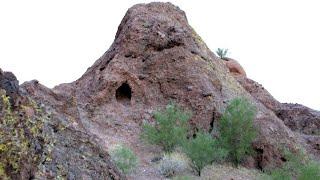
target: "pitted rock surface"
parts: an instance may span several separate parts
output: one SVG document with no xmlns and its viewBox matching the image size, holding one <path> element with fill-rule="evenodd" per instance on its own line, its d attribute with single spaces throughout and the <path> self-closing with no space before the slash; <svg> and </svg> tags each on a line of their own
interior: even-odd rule
<svg viewBox="0 0 320 180">
<path fill-rule="evenodd" d="M 275 112 L 281 105 L 259 86 L 247 79 L 240 80 L 231 73 L 226 65 L 213 54 L 202 40 L 188 23 L 185 13 L 180 9 L 170 3 L 162 3 L 155 2 L 147 4 L 138 4 L 129 9 L 118 28 L 113 44 L 79 79 L 71 83 L 59 85 L 52 89 L 47 88 L 36 81 L 27 82 L 22 85 L 21 91 L 26 95 L 31 97 L 44 106 L 51 113 L 53 117 L 66 124 L 77 132 L 72 132 L 67 129 L 62 136 L 58 136 L 58 147 L 62 146 L 60 151 L 56 150 L 58 155 L 65 154 L 71 150 L 63 148 L 63 135 L 72 136 L 66 140 L 76 142 L 78 132 L 81 138 L 97 137 L 98 141 L 87 141 L 96 143 L 106 149 L 116 142 L 130 145 L 143 158 L 149 157 L 142 154 L 143 146 L 138 138 L 142 123 L 154 121 L 151 113 L 173 101 L 193 113 L 190 123 L 192 127 L 191 134 L 200 129 L 210 132 L 217 124 L 220 117 L 230 100 L 237 97 L 245 97 L 258 108 L 254 124 L 258 131 L 258 136 L 253 144 L 256 154 L 250 164 L 259 169 L 266 169 L 279 166 L 283 163 L 283 156 L 280 150 L 283 146 L 297 152 L 299 147 L 314 146 L 308 142 L 307 138 L 302 138 L 285 125 L 284 121 L 278 118 Z M 101 167 L 111 167 L 104 171 L 93 165 L 93 170 L 103 174 L 115 171 L 117 176 L 121 176 L 112 165 L 104 161 Z M 81 165 L 73 161 L 71 157 L 62 156 L 56 160 L 71 162 L 70 168 Z M 70 143 L 71 149 L 86 147 L 87 140 L 78 144 Z M 154 179 L 153 172 L 149 169 L 137 172 L 149 172 L 150 175 L 140 179 Z M 144 168 L 148 166 L 149 160 L 144 158 Z M 78 168 L 73 171 L 87 173 Z M 87 150 L 89 152 L 96 152 L 95 148 Z M 135 178 L 140 177 L 140 173 Z"/>
</svg>

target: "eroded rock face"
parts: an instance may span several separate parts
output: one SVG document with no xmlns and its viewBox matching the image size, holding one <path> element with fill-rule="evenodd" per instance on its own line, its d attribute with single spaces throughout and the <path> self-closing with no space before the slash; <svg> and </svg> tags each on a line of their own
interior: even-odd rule
<svg viewBox="0 0 320 180">
<path fill-rule="evenodd" d="M 261 103 L 267 108 L 274 112 L 276 112 L 281 107 L 281 103 L 276 100 L 262 85 L 246 77 L 237 76 L 236 78 L 237 80 L 246 91 L 252 95 L 255 99 Z"/>
<path fill-rule="evenodd" d="M 108 51 L 90 67 L 80 79 L 70 84 L 64 84 L 56 87 L 52 90 L 57 95 L 65 97 L 73 97 L 75 102 L 70 108 L 76 107 L 78 113 L 75 117 L 76 121 L 83 126 L 85 130 L 103 138 L 103 132 L 111 128 L 120 128 L 109 123 L 108 119 L 112 119 L 118 123 L 132 121 L 142 124 L 145 121 L 153 121 L 150 112 L 164 106 L 171 101 L 173 101 L 194 113 L 190 125 L 191 123 L 194 132 L 200 128 L 210 131 L 217 122 L 221 114 L 224 110 L 229 100 L 240 96 L 248 98 L 251 102 L 257 106 L 258 112 L 255 123 L 260 134 L 253 146 L 257 150 L 256 165 L 261 168 L 274 167 L 282 163 L 281 154 L 279 150 L 281 145 L 294 150 L 298 141 L 295 136 L 274 113 L 263 104 L 250 95 L 237 81 L 230 73 L 227 67 L 210 51 L 202 40 L 188 24 L 185 13 L 177 7 L 169 3 L 138 4 L 128 10 L 120 25 L 114 42 Z"/>
<path fill-rule="evenodd" d="M 320 138 L 320 112 L 314 110 L 302 105 L 298 104 L 281 103 L 274 98 L 263 86 L 256 82 L 248 78 L 244 77 L 236 76 L 236 78 L 241 85 L 258 101 L 262 103 L 266 107 L 276 114 L 278 118 L 282 120 L 288 128 L 289 127 L 292 131 L 295 131 L 297 136 L 303 141 L 301 145 L 305 147 L 308 152 L 313 155 L 316 159 L 320 159 L 320 144 L 319 146 Z"/>
<path fill-rule="evenodd" d="M 263 103 L 271 97 L 267 94 L 261 97 L 256 97 L 260 91 L 259 87 L 250 93 L 244 85 L 240 85 L 227 68 L 207 47 L 201 39 L 189 25 L 184 12 L 177 7 L 169 3 L 151 3 L 149 4 L 138 4 L 128 10 L 119 27 L 114 42 L 108 51 L 92 65 L 82 77 L 72 83 L 59 85 L 53 89 L 49 89 L 34 81 L 23 84 L 23 92 L 36 100 L 39 104 L 43 104 L 54 117 L 69 125 L 78 131 L 73 133 L 66 131 L 66 136 L 82 132 L 84 137 L 96 136 L 101 139 L 106 139 L 105 135 L 109 131 L 115 132 L 131 127 L 131 121 L 141 125 L 144 121 L 152 121 L 152 112 L 166 105 L 172 100 L 184 108 L 192 111 L 193 115 L 190 123 L 193 128 L 191 134 L 200 129 L 211 131 L 217 123 L 227 104 L 231 99 L 241 96 L 250 100 L 257 108 L 257 115 L 254 122 L 259 134 L 253 146 L 257 153 L 253 163 L 257 167 L 263 169 L 279 166 L 283 160 L 280 150 L 285 147 L 296 151 L 301 141 L 275 114 L 273 109 L 278 103 Z M 87 146 L 84 141 L 78 145 L 71 143 L 71 149 L 81 149 Z M 61 150 L 56 153 L 72 151 L 63 149 L 66 144 L 60 142 Z M 71 157 L 64 156 L 56 159 L 63 161 L 71 160 Z M 81 172 L 87 176 L 86 170 L 76 169 L 72 172 Z M 70 137 L 70 141 L 74 142 L 78 137 Z M 130 141 L 130 137 L 123 141 Z M 73 165 L 80 165 L 72 161 Z M 91 148 L 88 153 L 94 152 Z M 97 171 L 108 174 L 110 171 L 105 172 Z M 117 136 L 116 132 L 112 136 Z M 103 145 L 108 146 L 108 142 Z"/>
<path fill-rule="evenodd" d="M 125 179 L 122 175 L 110 160 L 109 154 L 99 144 L 96 136 L 86 133 L 67 118 L 68 114 L 57 108 L 59 103 L 63 102 L 61 97 L 51 93 L 51 90 L 40 85 L 36 80 L 25 84 L 21 90 L 21 94 L 16 94 L 21 101 L 19 105 L 14 108 L 10 114 L 7 109 L 8 105 L 3 102 L 0 98 L 1 109 L 0 107 L 1 139 L 0 164 L 1 178 L 22 179 L 55 179 L 59 178 L 76 179 Z M 37 101 L 30 99 L 31 96 L 36 97 L 35 92 L 41 93 L 46 102 Z M 0 88 L 0 96 L 5 95 L 5 91 Z M 14 129 L 18 129 L 18 136 L 12 133 Z M 9 121 L 11 123 L 4 123 Z M 52 103 L 52 105 L 47 104 Z M 51 108 L 56 107 L 56 109 Z"/>
<path fill-rule="evenodd" d="M 278 117 L 283 120 L 288 127 L 295 131 L 298 131 L 305 134 L 314 135 L 320 135 L 320 112 L 311 109 L 305 106 L 298 104 L 291 104 L 283 103 L 280 108 L 276 111 Z"/>
</svg>

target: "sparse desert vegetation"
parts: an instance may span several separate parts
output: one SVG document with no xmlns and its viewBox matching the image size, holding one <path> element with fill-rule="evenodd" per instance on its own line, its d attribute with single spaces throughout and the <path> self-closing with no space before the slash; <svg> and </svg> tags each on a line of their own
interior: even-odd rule
<svg viewBox="0 0 320 180">
<path fill-rule="evenodd" d="M 293 179 L 302 180 L 319 180 L 320 178 L 320 163 L 313 160 L 308 157 L 305 156 L 305 153 L 301 152 L 297 153 L 293 153 L 288 150 L 284 150 L 284 154 L 286 159 L 286 162 L 279 168 L 273 169 L 266 173 L 266 175 L 261 179 L 270 180 L 289 180 Z"/>
<path fill-rule="evenodd" d="M 166 177 L 172 177 L 177 175 L 181 175 L 186 172 L 190 169 L 190 162 L 188 158 L 185 154 L 177 152 L 171 152 L 173 153 L 169 153 L 165 154 L 159 163 L 159 169 L 160 173 Z"/>
<path fill-rule="evenodd" d="M 183 149 L 184 151 L 192 161 L 193 165 L 199 176 L 200 176 L 201 171 L 206 165 L 210 165 L 213 162 L 219 162 L 224 161 L 228 153 L 227 150 L 223 149 L 224 148 L 219 147 L 218 141 L 212 138 L 212 137 L 209 133 L 199 132 L 196 135 L 196 137 L 191 139 L 187 141 L 183 144 Z"/>
<path fill-rule="evenodd" d="M 183 142 L 186 137 L 188 129 L 188 121 L 190 118 L 190 113 L 182 111 L 177 105 L 171 103 L 171 104 L 167 105 L 163 111 L 158 111 L 154 113 L 155 125 L 148 124 L 144 124 L 143 131 L 141 135 L 142 139 L 146 141 L 151 144 L 159 145 L 167 152 L 171 152 L 176 147 Z"/>
<path fill-rule="evenodd" d="M 119 169 L 125 174 L 127 174 L 131 172 L 137 167 L 138 163 L 138 159 L 135 153 L 128 147 L 124 145 L 116 145 L 110 149 L 110 155 L 112 160 Z"/>
<path fill-rule="evenodd" d="M 118 180 L 127 179 L 157 180 L 164 179 L 234 179 L 247 180 L 264 178 L 268 179 L 319 180 L 319 146 L 320 112 L 298 104 L 280 103 L 260 84 L 248 78 L 245 71 L 237 60 L 228 57 L 228 50 L 219 48 L 216 53 L 221 59 L 217 58 L 192 27 L 188 23 L 185 12 L 171 3 L 154 2 L 146 4 L 138 4 L 129 9 L 119 26 L 113 45 L 79 78 L 75 81 L 58 85 L 53 88 L 47 88 L 36 79 L 20 84 L 13 73 L 0 70 L 0 179 L 10 180 L 35 179 L 114 179 Z"/>
<path fill-rule="evenodd" d="M 228 150 L 228 155 L 229 159 L 237 165 L 241 162 L 246 155 L 250 155 L 253 151 L 251 144 L 256 137 L 256 131 L 254 126 L 253 121 L 255 117 L 256 111 L 255 107 L 245 98 L 236 98 L 230 102 L 225 111 L 222 117 L 219 122 L 219 132 L 220 134 L 219 141 L 222 147 Z"/>
<path fill-rule="evenodd" d="M 236 165 L 239 165 L 241 161 L 246 155 L 250 155 L 252 152 L 251 144 L 256 136 L 256 132 L 253 125 L 253 120 L 255 116 L 255 107 L 244 98 L 236 98 L 230 102 L 221 118 L 219 122 L 219 137 L 214 139 L 211 134 L 201 131 L 196 133 L 193 137 L 187 138 L 188 130 L 191 128 L 188 126 L 189 114 L 176 105 L 170 104 L 162 111 L 157 111 L 154 116 L 157 123 L 154 127 L 146 123 L 143 129 L 142 136 L 147 142 L 162 145 L 163 149 L 172 151 L 175 148 L 180 147 L 185 154 L 190 158 L 194 168 L 199 176 L 201 175 L 201 170 L 206 166 L 214 162 L 219 163 L 229 160 Z M 180 156 L 167 154 L 161 162 L 162 172 L 165 176 L 172 176 L 181 169 L 182 161 L 178 161 Z"/>
<path fill-rule="evenodd" d="M 228 53 L 228 49 L 220 48 L 219 47 L 216 51 L 216 54 L 222 59 L 226 58 Z"/>
</svg>

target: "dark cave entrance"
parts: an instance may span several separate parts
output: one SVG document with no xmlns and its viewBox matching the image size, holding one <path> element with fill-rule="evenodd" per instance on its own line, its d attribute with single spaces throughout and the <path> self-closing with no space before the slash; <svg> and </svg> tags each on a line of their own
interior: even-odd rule
<svg viewBox="0 0 320 180">
<path fill-rule="evenodd" d="M 116 91 L 116 100 L 121 103 L 125 105 L 130 105 L 132 94 L 131 88 L 128 83 L 123 83 Z"/>
</svg>

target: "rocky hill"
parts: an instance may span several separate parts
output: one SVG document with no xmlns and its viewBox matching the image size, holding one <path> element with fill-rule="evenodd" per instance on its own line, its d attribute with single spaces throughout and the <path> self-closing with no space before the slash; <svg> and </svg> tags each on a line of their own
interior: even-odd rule
<svg viewBox="0 0 320 180">
<path fill-rule="evenodd" d="M 138 170 L 126 178 L 137 179 L 162 179 L 161 175 L 157 174 L 152 166 L 152 159 L 158 156 L 162 151 L 157 147 L 147 147 L 139 137 L 142 123 L 153 121 L 152 112 L 166 106 L 171 100 L 194 113 L 190 122 L 191 127 L 190 136 L 201 129 L 210 132 L 216 127 L 218 121 L 230 100 L 237 97 L 244 97 L 257 107 L 257 114 L 254 124 L 258 132 L 258 136 L 252 145 L 255 152 L 254 156 L 248 158 L 243 165 L 249 168 L 262 170 L 280 166 L 285 160 L 280 148 L 285 147 L 294 152 L 304 150 L 316 159 L 320 159 L 320 113 L 301 105 L 289 104 L 283 104 L 274 99 L 261 85 L 247 78 L 241 66 L 233 60 L 233 64 L 227 63 L 215 56 L 188 23 L 185 13 L 177 7 L 169 3 L 137 4 L 128 10 L 119 27 L 113 43 L 109 50 L 90 67 L 82 77 L 72 83 L 59 85 L 50 90 L 36 81 L 25 82 L 19 87 L 17 80 L 12 73 L 0 72 L 0 86 L 10 98 L 10 104 L 19 121 L 17 128 L 27 119 L 46 119 L 41 126 L 41 134 L 28 137 L 30 146 L 27 152 L 33 152 L 17 162 L 23 162 L 30 157 L 39 157 L 30 164 L 22 163 L 16 172 L 13 167 L 1 163 L 4 173 L 15 179 L 48 179 L 56 177 L 67 177 L 67 179 L 126 179 L 111 162 L 107 151 L 112 145 L 121 143 L 129 146 L 137 153 L 141 162 Z M 2 103 L 0 116 L 3 122 L 6 105 Z M 37 112 L 35 106 L 30 107 L 33 101 L 42 111 Z M 24 133 L 28 134 L 30 127 L 26 124 Z"/>
</svg>

